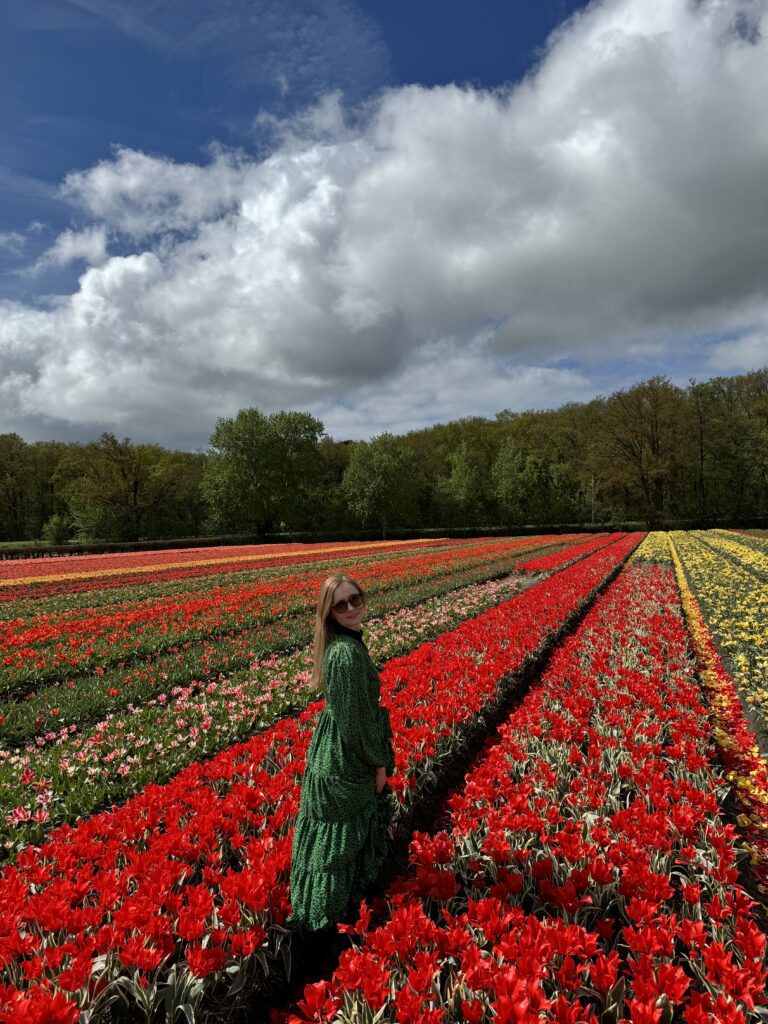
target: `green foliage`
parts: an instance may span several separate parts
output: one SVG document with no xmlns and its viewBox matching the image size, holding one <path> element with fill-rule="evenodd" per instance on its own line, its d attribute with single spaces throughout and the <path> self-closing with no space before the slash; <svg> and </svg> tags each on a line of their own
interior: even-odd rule
<svg viewBox="0 0 768 1024">
<path fill-rule="evenodd" d="M 436 485 L 437 508 L 442 512 L 441 520 L 447 526 L 476 526 L 485 518 L 482 506 L 482 480 L 477 458 L 465 439 L 449 456 L 450 472 L 447 476 L 438 478 Z"/>
<path fill-rule="evenodd" d="M 22 539 L 25 535 L 24 523 L 26 498 L 24 482 L 28 459 L 27 445 L 17 433 L 0 434 L 0 540 Z"/>
<path fill-rule="evenodd" d="M 627 389 L 617 392 L 604 402 L 600 420 L 603 439 L 602 452 L 604 459 L 619 468 L 623 480 L 633 496 L 635 505 L 640 505 L 643 516 L 652 525 L 660 521 L 668 505 L 670 485 L 684 460 L 681 431 L 683 392 L 663 377 L 655 377 Z"/>
<path fill-rule="evenodd" d="M 380 526 L 382 537 L 386 536 L 387 527 L 413 525 L 416 514 L 417 490 L 414 459 L 411 452 L 390 433 L 384 433 L 368 442 L 358 442 L 353 447 L 348 468 L 342 482 L 342 489 L 348 509 L 363 527 L 373 524 Z"/>
<path fill-rule="evenodd" d="M 201 485 L 209 510 L 208 524 L 213 531 L 260 534 L 277 529 L 302 529 L 312 520 L 313 510 L 320 501 L 323 464 L 318 448 L 319 439 L 323 431 L 322 423 L 307 413 L 287 412 L 265 415 L 255 408 L 241 409 L 235 418 L 219 419 L 210 440 L 212 450 L 206 462 Z"/>
<path fill-rule="evenodd" d="M 500 512 L 503 525 L 510 526 L 521 524 L 524 518 L 525 496 L 524 474 L 525 462 L 512 437 L 507 437 L 501 444 L 491 472 L 495 496 Z"/>
<path fill-rule="evenodd" d="M 105 431 L 98 440 L 71 453 L 62 468 L 62 474 L 68 481 L 61 487 L 78 539 L 138 540 L 146 536 L 146 527 L 151 514 L 163 501 L 169 478 L 169 454 L 156 445 L 132 445 L 128 437 L 120 441 L 112 434 Z"/>
<path fill-rule="evenodd" d="M 203 518 L 203 507 L 200 489 L 203 461 L 201 453 L 170 452 L 156 445 L 133 445 L 127 437 L 120 442 L 112 433 L 103 433 L 97 442 L 82 446 L 72 446 L 58 465 L 54 478 L 58 493 L 63 499 L 78 540 L 131 540 L 199 533 Z"/>
<path fill-rule="evenodd" d="M 78 540 L 120 540 L 197 536 L 206 531 L 255 535 L 285 529 L 335 532 L 363 526 L 385 533 L 395 527 L 425 528 L 530 525 L 719 518 L 720 523 L 768 515 L 768 368 L 735 377 L 719 377 L 680 388 L 659 376 L 584 404 L 569 403 L 556 410 L 514 412 L 506 409 L 491 419 L 468 417 L 396 437 L 386 433 L 366 444 L 324 437 L 322 424 L 307 413 L 288 411 L 268 416 L 255 409 L 243 409 L 234 418 L 218 420 L 209 452 L 175 452 L 105 434 L 91 444 L 27 443 L 16 433 L 0 434 L 0 541 L 38 540 L 68 519 Z"/>
<path fill-rule="evenodd" d="M 42 538 L 48 543 L 55 546 L 63 545 L 70 539 L 72 532 L 73 524 L 69 517 L 56 512 L 47 520 L 42 529 Z"/>
</svg>

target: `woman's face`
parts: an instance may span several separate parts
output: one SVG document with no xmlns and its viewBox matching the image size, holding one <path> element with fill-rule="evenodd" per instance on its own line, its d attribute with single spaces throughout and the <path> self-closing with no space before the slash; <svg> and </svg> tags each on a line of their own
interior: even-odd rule
<svg viewBox="0 0 768 1024">
<path fill-rule="evenodd" d="M 348 602 L 349 598 L 360 597 L 359 592 L 354 585 L 346 581 L 342 581 L 335 590 L 332 599 L 332 606 L 329 614 L 329 618 L 351 629 L 359 629 L 366 610 L 365 603 L 361 602 L 358 607 L 352 607 Z M 345 602 L 342 607 L 338 607 L 340 602 Z"/>
</svg>

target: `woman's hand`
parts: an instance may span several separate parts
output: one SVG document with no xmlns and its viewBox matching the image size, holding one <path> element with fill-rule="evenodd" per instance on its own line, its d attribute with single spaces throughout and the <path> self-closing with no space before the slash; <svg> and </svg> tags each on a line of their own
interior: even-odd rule
<svg viewBox="0 0 768 1024">
<path fill-rule="evenodd" d="M 376 769 L 375 779 L 376 793 L 381 793 L 387 781 L 386 768 L 382 766 Z"/>
</svg>

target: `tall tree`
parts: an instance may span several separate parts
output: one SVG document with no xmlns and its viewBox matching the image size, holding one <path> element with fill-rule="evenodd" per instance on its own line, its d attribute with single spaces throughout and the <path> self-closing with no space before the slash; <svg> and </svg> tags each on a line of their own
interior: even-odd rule
<svg viewBox="0 0 768 1024">
<path fill-rule="evenodd" d="M 603 467 L 623 489 L 629 500 L 633 491 L 643 516 L 650 525 L 658 524 L 665 513 L 669 495 L 681 457 L 680 448 L 680 428 L 685 394 L 665 377 L 657 376 L 628 389 L 618 391 L 603 403 L 600 435 L 595 439 L 602 455 Z"/>
<path fill-rule="evenodd" d="M 503 524 L 510 527 L 522 523 L 524 514 L 524 502 L 525 492 L 523 476 L 525 461 L 515 442 L 510 436 L 502 441 L 491 471 L 494 492 Z"/>
<path fill-rule="evenodd" d="M 449 457 L 450 473 L 437 481 L 437 497 L 445 525 L 452 526 L 474 526 L 478 524 L 481 515 L 482 501 L 482 491 L 481 476 L 476 457 L 465 439 Z"/>
<path fill-rule="evenodd" d="M 320 484 L 313 499 L 310 503 L 307 521 L 307 529 L 314 531 L 336 531 L 345 524 L 347 516 L 346 504 L 341 485 L 349 462 L 353 443 L 349 441 L 336 441 L 326 434 L 321 439 L 318 447 L 322 468 Z"/>
<path fill-rule="evenodd" d="M 762 511 L 765 515 L 765 463 L 768 456 L 764 403 L 768 403 L 768 371 L 764 370 L 737 377 L 718 377 L 707 382 L 712 424 L 709 443 L 708 485 L 715 516 L 730 519 L 753 515 Z"/>
<path fill-rule="evenodd" d="M 54 441 L 40 441 L 29 445 L 28 452 L 27 494 L 25 536 L 31 539 L 42 538 L 45 525 L 53 516 L 58 516 L 65 524 L 67 520 L 67 510 L 66 503 L 57 493 L 55 482 L 56 469 L 67 453 L 69 446 L 63 443 Z M 65 527 L 62 532 L 65 536 L 70 532 Z"/>
<path fill-rule="evenodd" d="M 317 445 L 324 429 L 321 422 L 307 413 L 286 411 L 266 416 L 254 407 L 238 411 L 236 418 L 219 418 L 210 439 L 211 448 L 202 481 L 202 490 L 209 507 L 209 521 L 214 530 L 261 535 L 277 528 L 299 529 L 304 526 L 316 500 L 323 474 L 323 465 Z"/>
<path fill-rule="evenodd" d="M 25 524 L 27 497 L 28 448 L 24 440 L 16 433 L 0 434 L 0 539 L 5 540 L 23 539 L 25 535 Z"/>
<path fill-rule="evenodd" d="M 63 489 L 71 518 L 80 539 L 137 540 L 146 537 L 146 525 L 152 512 L 162 503 L 167 483 L 163 470 L 164 449 L 156 445 L 133 445 L 128 437 L 120 441 L 111 432 L 104 432 L 96 442 L 70 451 L 60 472 L 69 479 Z"/>
<path fill-rule="evenodd" d="M 553 487 L 550 466 L 546 456 L 539 452 L 533 452 L 527 456 L 521 475 L 521 481 L 525 521 L 530 524 L 543 524 L 553 521 L 554 515 Z"/>
<path fill-rule="evenodd" d="M 388 527 L 413 525 L 416 514 L 418 487 L 415 477 L 415 465 L 412 453 L 391 434 L 385 432 L 368 442 L 358 442 L 353 447 L 348 468 L 343 479 L 342 488 L 348 508 L 364 527 L 373 522 L 379 525 L 383 539 Z"/>
</svg>

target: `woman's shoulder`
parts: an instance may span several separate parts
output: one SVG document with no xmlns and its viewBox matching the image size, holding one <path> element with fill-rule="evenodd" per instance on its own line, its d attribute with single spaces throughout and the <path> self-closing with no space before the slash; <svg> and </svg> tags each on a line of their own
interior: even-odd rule
<svg viewBox="0 0 768 1024">
<path fill-rule="evenodd" d="M 361 644 L 355 638 L 339 635 L 330 642 L 324 654 L 324 664 L 351 665 L 360 661 L 364 651 Z"/>
</svg>

